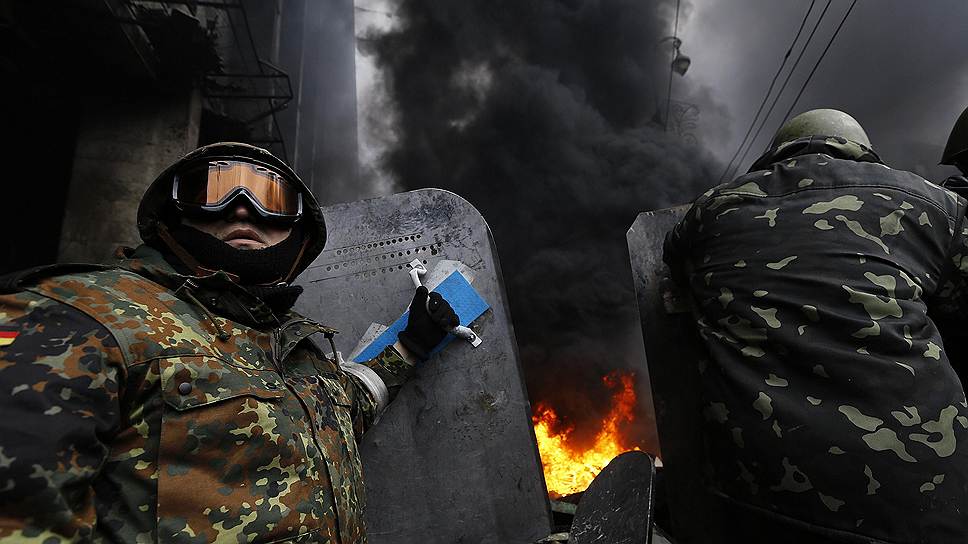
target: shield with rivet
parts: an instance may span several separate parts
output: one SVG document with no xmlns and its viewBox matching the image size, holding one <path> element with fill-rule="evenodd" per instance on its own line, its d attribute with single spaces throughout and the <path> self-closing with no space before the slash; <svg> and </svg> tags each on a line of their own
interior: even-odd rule
<svg viewBox="0 0 968 544">
<path fill-rule="evenodd" d="M 487 224 L 475 208 L 456 194 L 441 190 L 427 189 L 323 208 L 329 236 L 325 250 L 297 281 L 305 290 L 296 308 L 300 313 L 338 329 L 337 348 L 347 360 L 366 360 L 383 342 L 392 341 L 418 281 L 443 293 L 479 341 L 476 348 L 470 339 L 455 338 L 416 370 L 416 377 L 405 385 L 374 427 L 365 434 L 360 445 L 367 492 L 366 524 L 370 544 L 482 542 L 529 544 L 548 534 L 551 526 L 549 506 L 530 418 L 530 411 L 495 247 Z M 426 272 L 410 273 L 419 264 Z"/>
</svg>

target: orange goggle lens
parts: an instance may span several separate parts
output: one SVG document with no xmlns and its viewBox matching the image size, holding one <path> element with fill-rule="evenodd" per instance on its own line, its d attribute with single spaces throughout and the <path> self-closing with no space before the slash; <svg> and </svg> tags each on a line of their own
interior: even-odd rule
<svg viewBox="0 0 968 544">
<path fill-rule="evenodd" d="M 280 174 L 262 165 L 232 160 L 217 160 L 191 168 L 175 176 L 173 195 L 176 202 L 183 205 L 196 206 L 206 210 L 219 211 L 225 208 L 239 191 L 246 193 L 261 212 L 274 216 L 295 217 L 301 213 L 301 197 L 299 191 L 284 180 Z"/>
</svg>

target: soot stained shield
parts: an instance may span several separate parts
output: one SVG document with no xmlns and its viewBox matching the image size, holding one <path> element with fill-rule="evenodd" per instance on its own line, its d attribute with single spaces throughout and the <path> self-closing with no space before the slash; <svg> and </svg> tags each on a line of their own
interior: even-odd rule
<svg viewBox="0 0 968 544">
<path fill-rule="evenodd" d="M 688 206 L 640 213 L 628 232 L 627 236 L 634 286 L 638 304 L 664 467 L 665 481 L 674 533 L 683 542 L 717 542 L 723 537 L 716 528 L 720 522 L 717 504 L 705 489 L 702 479 L 704 449 L 701 434 L 701 407 L 698 364 L 701 350 L 696 328 L 685 295 L 674 283 L 662 258 L 664 237 L 686 213 Z"/>
<path fill-rule="evenodd" d="M 297 281 L 305 288 L 296 310 L 340 330 L 336 346 L 348 358 L 360 338 L 373 333 L 372 323 L 391 325 L 405 312 L 414 292 L 408 264 L 418 258 L 431 272 L 457 260 L 473 281 L 472 286 L 490 307 L 470 325 L 484 340 L 477 348 L 458 338 L 417 369 L 416 377 L 405 385 L 374 427 L 364 437 L 361 444 L 368 500 L 366 518 L 370 544 L 482 542 L 486 543 L 530 543 L 548 534 L 551 523 L 547 496 L 530 418 L 530 411 L 498 260 L 489 228 L 477 210 L 460 197 L 447 191 L 427 189 L 323 208 L 329 236 L 326 249 Z"/>
</svg>

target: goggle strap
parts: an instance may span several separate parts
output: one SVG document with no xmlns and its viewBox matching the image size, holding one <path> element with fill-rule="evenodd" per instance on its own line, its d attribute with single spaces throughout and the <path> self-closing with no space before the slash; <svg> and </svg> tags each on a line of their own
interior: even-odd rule
<svg viewBox="0 0 968 544">
<path fill-rule="evenodd" d="M 167 226 L 160 222 L 157 227 L 157 231 L 159 236 L 162 240 L 177 257 L 197 275 L 203 275 L 204 267 L 185 250 L 181 245 L 177 243 L 168 231 Z"/>
<path fill-rule="evenodd" d="M 293 262 L 293 264 L 287 275 L 284 277 L 283 281 L 288 284 L 292 282 L 296 276 L 297 270 L 302 258 L 310 243 L 311 239 L 310 237 L 306 237 L 299 252 Z"/>
<path fill-rule="evenodd" d="M 158 235 L 166 244 L 169 248 L 186 266 L 190 268 L 194 275 L 199 276 L 208 276 L 214 274 L 219 271 L 204 267 L 185 250 L 171 235 L 165 225 L 159 223 L 157 229 Z M 235 274 L 226 271 L 222 271 L 233 281 L 239 283 L 239 277 Z"/>
</svg>

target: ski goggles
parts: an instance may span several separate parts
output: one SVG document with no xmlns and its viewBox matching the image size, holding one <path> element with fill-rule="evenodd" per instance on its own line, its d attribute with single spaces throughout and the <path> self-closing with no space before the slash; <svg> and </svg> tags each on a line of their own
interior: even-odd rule
<svg viewBox="0 0 968 544">
<path fill-rule="evenodd" d="M 222 212 L 240 195 L 246 196 L 260 215 L 267 219 L 294 221 L 300 217 L 302 212 L 302 196 L 298 188 L 291 184 L 277 171 L 259 163 L 227 159 L 219 159 L 193 165 L 174 175 L 172 198 L 181 210 L 191 209 L 209 212 Z"/>
</svg>

